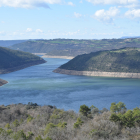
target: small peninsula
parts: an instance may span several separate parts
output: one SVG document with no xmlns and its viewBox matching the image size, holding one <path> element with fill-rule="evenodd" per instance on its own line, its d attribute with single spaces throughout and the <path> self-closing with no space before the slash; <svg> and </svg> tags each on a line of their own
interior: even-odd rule
<svg viewBox="0 0 140 140">
<path fill-rule="evenodd" d="M 38 56 L 34 55 L 33 54 L 21 51 L 13 50 L 3 47 L 0 47 L 0 74 L 10 73 L 11 72 L 15 71 L 31 66 L 41 64 L 46 62 L 45 60 Z"/>
<path fill-rule="evenodd" d="M 12 72 L 26 68 L 30 66 L 41 64 L 46 62 L 45 60 L 38 56 L 34 55 L 30 53 L 14 50 L 9 49 L 4 47 L 0 47 L 0 74 L 4 74 Z M 7 81 L 0 79 L 0 86 L 4 85 L 4 84 L 8 83 Z"/>
<path fill-rule="evenodd" d="M 4 86 L 3 85 L 8 83 L 8 82 L 2 79 L 0 79 L 0 86 Z"/>
<path fill-rule="evenodd" d="M 135 78 L 140 78 L 140 49 L 138 48 L 123 48 L 121 49 L 116 49 L 108 51 L 109 50 L 103 51 L 93 52 L 89 54 L 86 54 L 80 55 L 71 60 L 67 63 L 61 66 L 52 72 L 54 72 L 64 74 L 73 75 L 77 75 L 94 76 L 113 77 Z"/>
</svg>

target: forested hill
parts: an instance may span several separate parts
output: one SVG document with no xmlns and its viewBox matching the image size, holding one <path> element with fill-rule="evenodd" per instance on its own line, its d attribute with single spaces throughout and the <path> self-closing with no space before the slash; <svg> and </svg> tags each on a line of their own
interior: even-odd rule
<svg viewBox="0 0 140 140">
<path fill-rule="evenodd" d="M 87 40 L 69 39 L 59 39 L 47 40 L 43 40 L 29 41 L 18 44 L 11 46 L 12 49 L 26 51 L 24 52 L 37 53 L 46 53 L 47 55 L 62 56 L 76 56 L 82 54 L 99 51 L 101 50 L 105 50 L 118 49 L 126 47 L 135 47 L 140 48 L 140 38 L 132 38 L 128 39 L 111 39 L 93 40 Z"/>
<path fill-rule="evenodd" d="M 92 52 L 94 53 L 80 55 L 71 60 L 67 63 L 59 67 L 62 69 L 70 70 L 83 71 L 92 71 L 109 72 L 125 72 L 140 73 L 140 49 L 138 48 L 123 48 L 121 49 L 108 51 L 104 51 Z"/>
<path fill-rule="evenodd" d="M 7 73 L 18 70 L 34 65 L 39 64 L 47 62 L 46 61 L 38 56 L 25 52 L 14 50 L 9 49 L 4 47 L 0 47 L 0 74 L 3 73 Z"/>
</svg>

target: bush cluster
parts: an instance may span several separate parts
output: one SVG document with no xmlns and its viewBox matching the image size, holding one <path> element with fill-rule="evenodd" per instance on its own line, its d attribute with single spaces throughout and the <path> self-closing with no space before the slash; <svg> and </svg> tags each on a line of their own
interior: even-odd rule
<svg viewBox="0 0 140 140">
<path fill-rule="evenodd" d="M 111 103 L 110 111 L 105 108 L 101 110 L 94 106 L 89 107 L 85 105 L 81 105 L 78 113 L 71 110 L 65 111 L 62 109 L 58 109 L 55 107 L 49 105 L 47 106 L 38 106 L 37 104 L 29 103 L 27 105 L 21 104 L 14 104 L 6 106 L 1 106 L 0 115 L 0 140 L 101 140 L 99 139 L 108 140 L 136 140 L 140 139 L 140 108 L 135 108 L 132 110 L 127 110 L 125 104 L 121 102 L 117 103 Z"/>
</svg>

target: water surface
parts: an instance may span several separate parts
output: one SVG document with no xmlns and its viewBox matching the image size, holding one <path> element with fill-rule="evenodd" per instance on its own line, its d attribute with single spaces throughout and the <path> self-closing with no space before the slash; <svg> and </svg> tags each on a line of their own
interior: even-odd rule
<svg viewBox="0 0 140 140">
<path fill-rule="evenodd" d="M 78 112 L 80 105 L 85 104 L 89 106 L 94 105 L 100 109 L 105 107 L 109 109 L 111 102 L 117 102 L 121 101 L 126 104 L 127 108 L 131 109 L 135 107 L 139 107 L 140 103 L 140 79 L 113 78 L 96 77 L 80 76 L 65 75 L 51 72 L 55 69 L 70 60 L 63 59 L 49 58 L 45 58 L 47 63 L 30 67 L 25 69 L 7 74 L 0 75 L 0 79 L 1 78 L 10 82 L 0 88 L 0 104 L 8 105 L 14 103 L 26 103 L 30 102 L 37 103 L 40 105 L 54 105 L 58 108 L 62 108 L 66 110 L 72 109 Z"/>
</svg>

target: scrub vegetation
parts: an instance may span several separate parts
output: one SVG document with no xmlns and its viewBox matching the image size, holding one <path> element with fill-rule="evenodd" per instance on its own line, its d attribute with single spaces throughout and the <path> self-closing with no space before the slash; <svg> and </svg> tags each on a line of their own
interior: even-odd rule
<svg viewBox="0 0 140 140">
<path fill-rule="evenodd" d="M 93 40 L 88 40 L 82 39 L 84 40 L 72 39 L 60 39 L 42 40 L 32 40 L 14 45 L 9 47 L 16 50 L 21 50 L 26 52 L 35 53 L 45 53 L 48 55 L 56 56 L 54 55 L 63 56 L 76 56 L 82 54 L 94 52 L 98 51 L 105 50 L 117 49 L 127 47 L 134 47 L 140 48 L 140 38 L 132 38 L 128 39 L 111 39 Z"/>
<path fill-rule="evenodd" d="M 103 51 L 93 52 L 89 54 L 86 54 L 80 55 L 71 60 L 67 63 L 59 67 L 62 69 L 70 70 L 83 71 L 93 71 L 110 72 L 119 72 L 140 73 L 140 49 L 138 48 L 121 48 L 123 49 L 119 49 L 108 51 Z"/>
<path fill-rule="evenodd" d="M 35 103 L 30 103 L 30 101 L 27 105 L 19 103 L 20 104 L 14 104 L 5 106 L 3 105 L 0 106 L 0 140 L 140 140 L 140 109 L 137 107 L 132 110 L 127 110 L 125 104 L 121 102 L 117 103 L 112 103 L 110 109 L 110 110 L 104 108 L 101 110 L 94 106 L 89 107 L 85 105 L 81 105 L 79 109 L 79 113 L 75 113 L 73 110 L 65 111 L 62 109 L 58 109 L 54 106 L 49 105 L 45 106 L 39 106 Z"/>
</svg>

